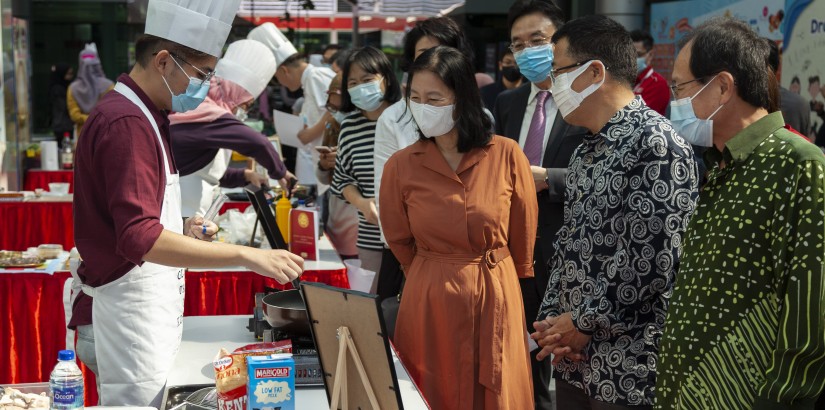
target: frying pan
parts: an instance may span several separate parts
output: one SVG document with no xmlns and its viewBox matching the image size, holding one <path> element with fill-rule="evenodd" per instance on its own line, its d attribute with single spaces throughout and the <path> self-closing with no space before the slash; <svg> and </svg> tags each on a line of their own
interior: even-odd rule
<svg viewBox="0 0 825 410">
<path fill-rule="evenodd" d="M 297 336 L 311 336 L 311 330 L 305 304 L 296 280 L 292 282 L 296 289 L 281 291 L 264 296 L 262 301 L 263 307 L 263 314 L 265 319 L 269 325 L 276 329 L 293 334 Z"/>
</svg>

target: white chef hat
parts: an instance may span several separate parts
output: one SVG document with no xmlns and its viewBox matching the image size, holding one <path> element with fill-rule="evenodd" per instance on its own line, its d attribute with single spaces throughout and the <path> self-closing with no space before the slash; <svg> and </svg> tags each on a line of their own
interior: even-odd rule
<svg viewBox="0 0 825 410">
<path fill-rule="evenodd" d="M 277 68 L 275 57 L 266 46 L 259 42 L 252 40 L 239 40 L 231 44 L 216 66 L 216 75 L 239 85 L 255 97 L 259 96 L 273 76 Z"/>
<path fill-rule="evenodd" d="M 241 0 L 149 0 L 146 20 L 145 33 L 159 37 L 214 56 L 219 57 L 230 31 L 232 22 L 238 10 Z"/>
<path fill-rule="evenodd" d="M 291 56 L 298 52 L 293 45 L 273 23 L 267 22 L 251 30 L 247 38 L 261 42 L 269 48 L 275 56 L 276 62 L 276 68 Z"/>
</svg>

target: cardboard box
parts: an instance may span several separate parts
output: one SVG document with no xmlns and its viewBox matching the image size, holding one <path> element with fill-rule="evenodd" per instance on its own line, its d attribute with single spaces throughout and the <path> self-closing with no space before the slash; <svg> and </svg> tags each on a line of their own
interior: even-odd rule
<svg viewBox="0 0 825 410">
<path fill-rule="evenodd" d="M 248 372 L 248 410 L 295 410 L 295 364 L 291 354 L 284 354 L 274 354 L 266 356 L 251 356 L 247 358 Z"/>
</svg>

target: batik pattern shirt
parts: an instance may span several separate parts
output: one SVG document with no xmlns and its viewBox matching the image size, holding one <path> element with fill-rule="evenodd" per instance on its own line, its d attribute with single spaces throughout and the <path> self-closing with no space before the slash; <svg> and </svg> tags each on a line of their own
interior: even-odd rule
<svg viewBox="0 0 825 410">
<path fill-rule="evenodd" d="M 657 354 L 668 303 L 680 257 L 681 239 L 698 197 L 698 173 L 691 146 L 675 133 L 669 121 L 648 107 L 638 97 L 614 115 L 598 134 L 587 136 L 572 157 L 567 176 L 563 224 L 555 244 L 555 254 L 550 265 L 550 279 L 538 319 L 571 311 L 574 325 L 583 333 L 592 335 L 591 341 L 585 348 L 585 361 L 575 362 L 565 359 L 555 366 L 554 376 L 582 389 L 594 399 L 621 405 L 652 405 L 654 397 Z"/>
<path fill-rule="evenodd" d="M 825 265 L 825 159 L 818 148 L 783 128 L 784 121 L 778 112 L 760 119 L 727 142 L 723 152 L 711 147 L 705 156 L 710 173 L 701 193 L 698 208 L 685 235 L 684 256 L 672 297 L 661 346 L 656 406 L 661 409 L 745 409 L 812 408 L 825 382 L 825 289 L 822 284 Z"/>
</svg>

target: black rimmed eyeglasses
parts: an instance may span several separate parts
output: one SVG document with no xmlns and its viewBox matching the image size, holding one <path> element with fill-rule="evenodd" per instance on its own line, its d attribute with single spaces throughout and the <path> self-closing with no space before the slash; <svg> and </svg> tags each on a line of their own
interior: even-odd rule
<svg viewBox="0 0 825 410">
<path fill-rule="evenodd" d="M 173 60 L 183 72 L 183 69 L 178 62 L 178 60 L 191 67 L 195 69 L 199 73 L 205 77 L 202 79 L 197 79 L 201 81 L 201 85 L 210 81 L 213 76 L 215 75 L 215 71 L 213 70 L 207 73 L 202 70 L 175 53 L 169 52 L 169 53 Z M 156 52 L 151 55 L 155 56 L 160 52 Z M 184 71 L 185 75 L 187 73 Z"/>
<path fill-rule="evenodd" d="M 549 76 L 553 82 L 555 82 L 557 77 L 560 73 L 562 71 L 567 70 L 581 66 L 588 63 L 589 62 L 593 60 L 591 59 L 592 60 L 587 60 L 579 62 L 566 66 L 558 68 L 551 70 Z"/>
</svg>

